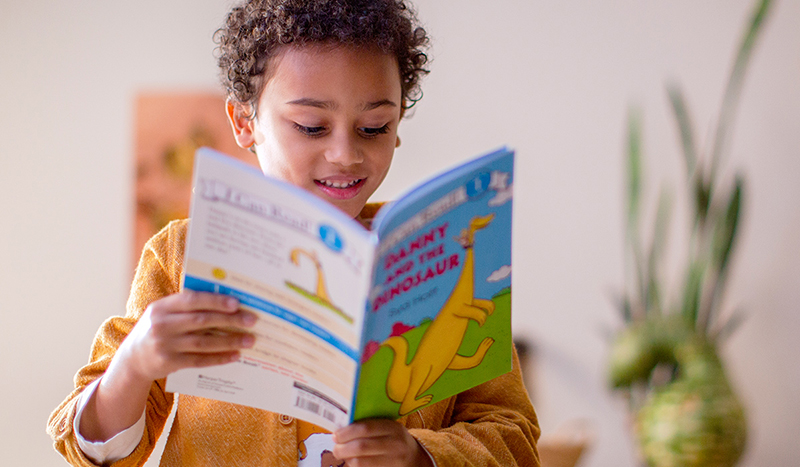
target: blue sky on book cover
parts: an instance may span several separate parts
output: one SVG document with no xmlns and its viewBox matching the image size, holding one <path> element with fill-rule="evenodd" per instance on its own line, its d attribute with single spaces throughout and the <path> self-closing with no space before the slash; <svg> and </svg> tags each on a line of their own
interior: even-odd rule
<svg viewBox="0 0 800 467">
<path fill-rule="evenodd" d="M 513 169 L 513 151 L 502 149 L 437 177 L 438 182 L 447 181 L 414 193 L 394 206 L 390 215 L 378 220 L 377 228 L 381 237 L 381 244 L 375 267 L 373 287 L 368 305 L 365 342 L 382 342 L 392 334 L 397 322 L 413 328 L 427 319 L 432 319 L 445 303 L 460 277 L 466 249 L 458 239 L 476 217 L 490 219 L 487 225 L 474 232 L 474 295 L 488 300 L 511 285 L 511 232 Z M 418 219 L 426 209 L 435 211 L 428 218 Z M 392 234 L 402 231 L 399 239 L 391 239 Z"/>
</svg>

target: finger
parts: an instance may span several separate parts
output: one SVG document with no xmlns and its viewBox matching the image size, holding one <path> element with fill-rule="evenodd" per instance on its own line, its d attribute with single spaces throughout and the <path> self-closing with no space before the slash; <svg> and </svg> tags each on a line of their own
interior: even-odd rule
<svg viewBox="0 0 800 467">
<path fill-rule="evenodd" d="M 334 456 L 339 459 L 348 460 L 356 458 L 363 458 L 386 453 L 380 450 L 380 443 L 375 438 L 359 438 L 343 443 L 338 443 L 334 445 L 333 452 Z"/>
<path fill-rule="evenodd" d="M 342 460 L 346 461 L 345 467 L 391 467 L 396 465 L 393 457 L 377 456 L 375 457 L 367 457 L 343 459 Z"/>
<path fill-rule="evenodd" d="M 201 310 L 225 313 L 233 313 L 237 311 L 239 306 L 239 302 L 235 297 L 214 293 L 185 290 L 182 292 L 168 296 L 161 300 L 154 302 L 153 307 L 165 311 L 173 313 L 188 312 Z"/>
<path fill-rule="evenodd" d="M 183 353 L 212 353 L 236 351 L 252 347 L 255 342 L 255 337 L 251 334 L 239 332 L 219 331 L 209 331 L 205 332 L 194 332 L 177 337 L 173 344 L 176 351 Z"/>
<path fill-rule="evenodd" d="M 240 352 L 237 348 L 231 349 L 217 350 L 229 345 L 231 341 L 223 342 L 233 336 L 210 336 L 174 335 L 163 337 L 155 336 L 149 332 L 150 337 L 138 338 L 132 333 L 124 342 L 117 355 L 130 360 L 130 366 L 143 378 L 151 380 L 162 378 L 173 372 L 184 368 L 213 366 L 232 362 L 240 359 Z M 241 339 L 239 344 L 246 347 L 254 337 L 234 336 Z M 210 339 L 202 339 L 192 340 L 200 337 L 205 337 Z"/>
<path fill-rule="evenodd" d="M 334 445 L 334 455 L 338 458 L 344 459 L 370 457 L 383 456 L 395 456 L 401 458 L 405 458 L 408 454 L 407 449 L 408 447 L 404 440 L 398 437 L 390 436 L 379 436 L 381 437 L 358 438 L 346 443 Z"/>
<path fill-rule="evenodd" d="M 179 354 L 174 360 L 175 370 L 183 368 L 199 368 L 220 365 L 238 361 L 242 355 L 237 351 L 230 351 L 228 352 L 206 353 L 187 353 Z"/>
<path fill-rule="evenodd" d="M 171 312 L 163 313 L 152 313 L 151 318 L 151 325 L 156 336 L 167 336 L 171 334 L 179 334 L 211 330 L 249 328 L 256 322 L 256 317 L 253 313 L 243 310 L 239 310 L 233 313 L 227 313 L 215 311 L 197 310 L 178 313 Z"/>
<path fill-rule="evenodd" d="M 336 431 L 333 436 L 334 443 L 345 443 L 358 438 L 387 436 L 399 431 L 398 428 L 403 428 L 397 422 L 385 419 L 368 419 L 355 422 Z"/>
<path fill-rule="evenodd" d="M 200 368 L 231 363 L 237 361 L 241 358 L 241 353 L 237 351 L 229 352 L 205 353 L 179 353 L 171 355 L 167 366 L 164 366 L 164 375 L 158 377 L 162 378 L 172 373 L 185 368 Z"/>
</svg>

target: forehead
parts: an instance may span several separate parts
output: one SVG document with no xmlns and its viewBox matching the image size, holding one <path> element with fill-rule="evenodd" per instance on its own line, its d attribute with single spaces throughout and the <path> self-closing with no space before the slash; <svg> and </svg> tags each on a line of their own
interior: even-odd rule
<svg viewBox="0 0 800 467">
<path fill-rule="evenodd" d="M 383 52 L 377 48 L 324 44 L 298 45 L 282 46 L 271 59 L 265 72 L 264 92 L 334 99 L 345 99 L 359 96 L 363 99 L 377 98 L 399 100 L 401 95 L 401 82 L 398 63 L 394 55 Z"/>
</svg>

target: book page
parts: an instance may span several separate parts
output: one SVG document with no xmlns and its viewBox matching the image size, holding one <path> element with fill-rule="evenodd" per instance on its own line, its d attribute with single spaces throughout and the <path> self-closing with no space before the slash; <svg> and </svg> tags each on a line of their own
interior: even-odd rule
<svg viewBox="0 0 800 467">
<path fill-rule="evenodd" d="M 166 390 L 247 405 L 293 416 L 333 430 L 350 422 L 365 301 L 375 244 L 374 238 L 361 226 L 331 205 L 296 187 L 264 177 L 260 172 L 202 148 L 197 155 L 189 237 L 186 248 L 184 289 L 216 292 L 236 297 L 242 306 L 259 316 L 257 324 L 249 330 L 257 336 L 254 347 L 244 351 L 240 361 L 210 368 L 182 370 L 169 376 Z"/>
</svg>

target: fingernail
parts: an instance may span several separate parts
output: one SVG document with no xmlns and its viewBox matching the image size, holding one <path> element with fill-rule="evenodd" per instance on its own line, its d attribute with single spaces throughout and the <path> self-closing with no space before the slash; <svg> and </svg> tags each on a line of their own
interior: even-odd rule
<svg viewBox="0 0 800 467">
<path fill-rule="evenodd" d="M 225 303 L 226 307 L 232 310 L 236 310 L 238 307 L 238 300 L 232 297 L 228 297 L 230 298 L 227 298 Z"/>
<path fill-rule="evenodd" d="M 247 335 L 242 338 L 242 346 L 246 348 L 249 348 L 253 346 L 255 342 L 255 337 L 252 335 Z"/>
<path fill-rule="evenodd" d="M 342 427 L 335 430 L 332 434 L 332 440 L 336 443 L 338 444 L 343 435 L 342 436 L 343 429 L 344 431 L 346 427 Z"/>
<path fill-rule="evenodd" d="M 245 313 L 242 318 L 242 321 L 245 326 L 252 326 L 256 321 L 256 316 L 251 313 Z"/>
</svg>

